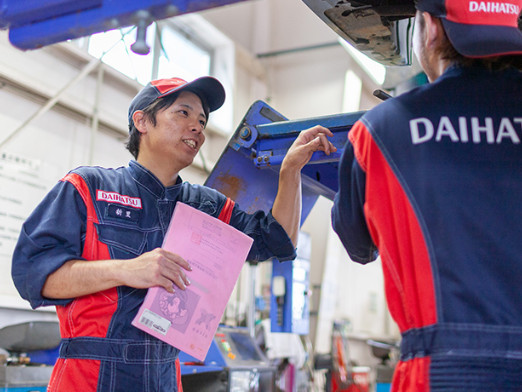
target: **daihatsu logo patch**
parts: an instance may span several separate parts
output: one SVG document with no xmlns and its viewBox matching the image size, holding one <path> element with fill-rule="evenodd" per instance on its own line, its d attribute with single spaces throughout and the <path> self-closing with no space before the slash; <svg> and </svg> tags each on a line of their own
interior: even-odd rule
<svg viewBox="0 0 522 392">
<path fill-rule="evenodd" d="M 118 203 L 123 205 L 141 209 L 142 207 L 142 203 L 140 198 L 132 197 L 124 195 L 121 195 L 115 192 L 109 192 L 101 190 L 97 190 L 96 199 L 98 201 L 105 201 L 114 203 Z"/>
<path fill-rule="evenodd" d="M 520 9 L 517 5 L 513 4 L 503 3 L 498 2 L 478 1 L 469 1 L 469 11 L 472 12 L 500 13 L 517 15 L 520 13 Z"/>
</svg>

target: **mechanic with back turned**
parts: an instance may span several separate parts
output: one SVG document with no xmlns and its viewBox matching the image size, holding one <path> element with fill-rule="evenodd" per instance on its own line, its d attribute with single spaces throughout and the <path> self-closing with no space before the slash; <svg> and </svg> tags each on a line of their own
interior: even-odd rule
<svg viewBox="0 0 522 392">
<path fill-rule="evenodd" d="M 80 167 L 67 174 L 49 193 L 24 224 L 13 258 L 12 273 L 16 287 L 33 308 L 56 305 L 62 338 L 59 358 L 54 368 L 48 392 L 95 391 L 181 391 L 179 367 L 175 365 L 179 350 L 130 325 L 149 287 L 160 286 L 170 292 L 186 289 L 190 282 L 186 274 L 191 268 L 187 260 L 160 248 L 176 202 L 180 201 L 216 217 L 223 213 L 230 215 L 230 224 L 253 238 L 254 242 L 248 258 L 252 260 L 265 260 L 275 256 L 281 261 L 294 258 L 301 211 L 301 185 L 300 172 L 314 151 L 333 152 L 336 148 L 326 139 L 333 134 L 321 127 L 315 127 L 301 132 L 290 148 L 281 166 L 278 192 L 271 211 L 248 214 L 216 190 L 182 181 L 179 172 L 191 164 L 204 141 L 209 112 L 217 109 L 224 103 L 225 93 L 220 82 L 210 77 L 202 77 L 189 83 L 179 78 L 155 80 L 144 87 L 131 102 L 128 115 L 130 136 L 127 147 L 135 158 L 127 167 L 108 169 L 97 167 Z"/>
<path fill-rule="evenodd" d="M 363 264 L 373 261 L 380 254 L 388 306 L 402 334 L 400 361 L 395 370 L 392 391 L 522 391 L 522 385 L 522 87 L 522 34 L 519 28 L 522 0 L 418 0 L 413 41 L 416 55 L 430 83 L 384 102 L 364 115 L 349 132 L 349 140 L 341 160 L 339 171 L 339 188 L 332 211 L 333 226 L 352 259 Z"/>
</svg>

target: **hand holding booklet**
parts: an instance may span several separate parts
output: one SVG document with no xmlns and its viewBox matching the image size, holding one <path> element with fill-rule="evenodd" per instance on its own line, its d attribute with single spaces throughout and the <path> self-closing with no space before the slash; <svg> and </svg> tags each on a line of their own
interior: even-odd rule
<svg viewBox="0 0 522 392">
<path fill-rule="evenodd" d="M 184 291 L 174 285 L 175 292 L 171 293 L 160 287 L 154 287 L 149 289 L 144 301 L 132 323 L 136 327 L 200 360 L 205 358 L 228 301 L 253 242 L 252 238 L 220 220 L 178 201 L 176 206 L 162 247 L 183 257 L 192 266 L 192 271 L 185 271 L 191 283 Z"/>
</svg>

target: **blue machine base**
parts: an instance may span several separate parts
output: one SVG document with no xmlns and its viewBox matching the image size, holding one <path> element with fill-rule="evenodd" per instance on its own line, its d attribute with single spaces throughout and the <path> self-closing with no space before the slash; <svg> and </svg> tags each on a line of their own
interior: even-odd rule
<svg viewBox="0 0 522 392">
<path fill-rule="evenodd" d="M 376 392 L 390 392 L 391 388 L 391 384 L 389 383 L 377 383 L 376 386 Z"/>
</svg>

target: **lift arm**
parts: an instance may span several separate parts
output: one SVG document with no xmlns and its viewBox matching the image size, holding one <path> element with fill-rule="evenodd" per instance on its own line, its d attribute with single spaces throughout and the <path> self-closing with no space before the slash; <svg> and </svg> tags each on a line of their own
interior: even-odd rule
<svg viewBox="0 0 522 392">
<path fill-rule="evenodd" d="M 331 139 L 338 151 L 328 156 L 322 152 L 315 152 L 310 161 L 302 170 L 303 201 L 302 224 L 320 195 L 332 200 L 338 188 L 338 162 L 345 146 L 348 131 L 364 112 L 359 112 L 295 120 L 289 120 L 262 101 L 256 101 L 247 112 L 206 181 L 205 185 L 215 188 L 236 201 L 245 211 L 252 212 L 257 210 L 270 211 L 277 192 L 279 169 L 286 152 L 301 131 L 316 125 L 321 125 L 330 129 L 334 135 Z"/>
<path fill-rule="evenodd" d="M 140 44 L 144 42 L 144 30 L 153 21 L 187 13 L 200 11 L 246 0 L 44 0 L 0 0 L 0 28 L 9 30 L 9 39 L 13 45 L 23 50 L 39 48 L 51 44 L 121 27 L 134 25 L 138 26 L 137 40 Z"/>
</svg>

